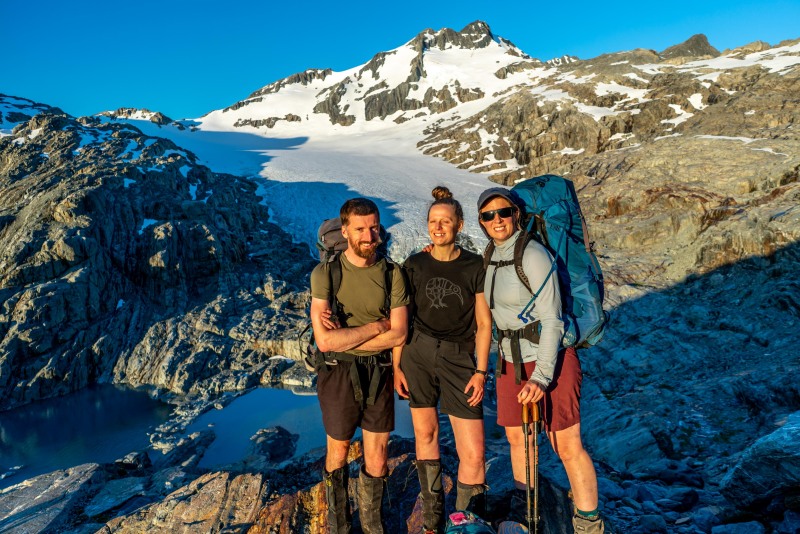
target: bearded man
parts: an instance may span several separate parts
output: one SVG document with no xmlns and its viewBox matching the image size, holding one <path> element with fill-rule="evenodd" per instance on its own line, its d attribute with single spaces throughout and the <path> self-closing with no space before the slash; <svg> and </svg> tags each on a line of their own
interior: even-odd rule
<svg viewBox="0 0 800 534">
<path fill-rule="evenodd" d="M 328 530 L 332 533 L 348 533 L 352 530 L 347 488 L 349 473 L 346 463 L 350 442 L 357 428 L 362 428 L 364 461 L 359 474 L 357 498 L 362 529 L 366 534 L 383 533 L 382 501 L 387 470 L 387 449 L 389 434 L 394 428 L 394 403 L 391 349 L 404 343 L 407 331 L 409 295 L 399 266 L 379 254 L 380 234 L 380 218 L 377 205 L 367 198 L 354 198 L 345 202 L 340 211 L 343 235 L 349 246 L 329 262 L 320 263 L 311 274 L 311 317 L 317 349 L 324 354 L 324 361 L 318 368 L 317 392 L 327 437 L 326 459 L 323 473 L 328 507 Z"/>
</svg>

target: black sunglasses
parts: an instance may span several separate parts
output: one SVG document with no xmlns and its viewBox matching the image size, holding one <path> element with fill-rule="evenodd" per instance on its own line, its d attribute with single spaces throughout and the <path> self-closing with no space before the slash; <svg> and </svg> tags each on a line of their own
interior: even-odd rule
<svg viewBox="0 0 800 534">
<path fill-rule="evenodd" d="M 489 222 L 495 219 L 495 215 L 499 215 L 502 218 L 508 218 L 512 216 L 514 212 L 514 207 L 505 207 L 499 209 L 480 212 L 480 219 L 484 222 Z"/>
</svg>

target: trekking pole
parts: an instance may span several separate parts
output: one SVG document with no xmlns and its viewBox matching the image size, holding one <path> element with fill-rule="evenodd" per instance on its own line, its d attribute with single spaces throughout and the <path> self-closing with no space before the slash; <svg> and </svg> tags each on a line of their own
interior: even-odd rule
<svg viewBox="0 0 800 534">
<path fill-rule="evenodd" d="M 531 499 L 530 476 L 530 467 L 529 434 L 530 412 L 528 408 L 528 404 L 522 404 L 522 428 L 524 436 L 525 468 L 526 492 L 526 517 L 528 532 L 531 532 L 531 525 L 532 521 L 531 514 Z"/>
<path fill-rule="evenodd" d="M 538 465 L 539 461 L 538 454 L 538 437 L 540 430 L 540 413 L 538 403 L 533 403 L 532 409 L 533 415 L 533 428 L 534 432 L 533 437 L 534 461 L 534 482 L 533 486 L 534 492 L 534 513 L 533 511 L 534 534 L 538 534 L 539 513 L 538 504 L 538 499 L 539 487 L 538 480 Z"/>
</svg>

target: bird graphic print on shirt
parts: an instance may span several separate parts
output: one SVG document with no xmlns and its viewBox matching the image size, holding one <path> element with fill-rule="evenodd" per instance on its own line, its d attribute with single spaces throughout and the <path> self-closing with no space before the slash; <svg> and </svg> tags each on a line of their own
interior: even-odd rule
<svg viewBox="0 0 800 534">
<path fill-rule="evenodd" d="M 443 308 L 448 306 L 443 300 L 450 295 L 455 295 L 463 306 L 464 302 L 461 293 L 461 288 L 446 278 L 435 277 L 428 280 L 425 289 L 425 294 L 430 300 L 432 308 Z"/>
</svg>

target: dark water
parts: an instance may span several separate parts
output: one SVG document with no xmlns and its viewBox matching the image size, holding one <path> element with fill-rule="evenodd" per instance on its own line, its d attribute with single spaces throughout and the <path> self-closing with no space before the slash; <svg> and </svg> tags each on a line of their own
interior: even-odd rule
<svg viewBox="0 0 800 534">
<path fill-rule="evenodd" d="M 133 451 L 146 449 L 150 445 L 147 433 L 169 418 L 172 407 L 137 391 L 104 385 L 88 388 L 64 397 L 34 403 L 10 411 L 0 412 L 0 478 L 0 489 L 41 474 L 82 464 L 111 462 Z M 279 426 L 299 435 L 296 454 L 300 455 L 318 447 L 324 455 L 325 437 L 317 397 L 313 395 L 298 395 L 289 390 L 258 388 L 234 400 L 222 410 L 212 410 L 199 417 L 186 431 L 191 432 L 212 427 L 217 437 L 200 462 L 202 467 L 211 467 L 239 461 L 246 453 L 252 436 L 260 429 Z M 413 429 L 407 401 L 396 403 L 396 435 L 413 438 Z"/>
<path fill-rule="evenodd" d="M 144 449 L 150 445 L 147 433 L 167 419 L 172 410 L 171 406 L 151 398 L 145 393 L 108 385 L 102 385 L 85 389 L 67 396 L 33 403 L 10 411 L 0 412 L 0 478 L 0 489 L 37 475 L 86 463 L 111 462 L 133 451 Z"/>
<path fill-rule="evenodd" d="M 202 415 L 189 427 L 189 431 L 197 431 L 211 427 L 217 436 L 200 462 L 200 466 L 211 467 L 222 465 L 240 460 L 245 455 L 250 443 L 250 439 L 259 429 L 280 426 L 291 432 L 299 435 L 296 451 L 297 456 L 317 448 L 325 446 L 326 438 L 322 423 L 318 400 L 315 395 L 297 395 L 288 390 L 258 388 L 236 399 L 222 410 L 213 410 Z M 408 403 L 397 401 L 395 405 L 396 421 L 394 434 L 413 438 L 413 430 Z M 355 436 L 360 437 L 360 430 Z"/>
</svg>

